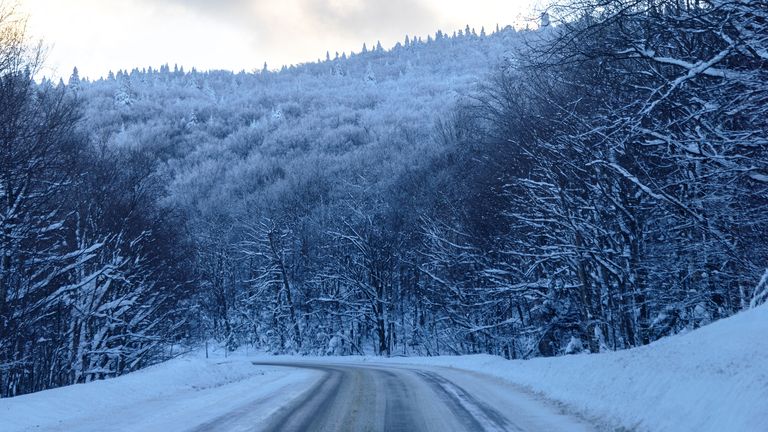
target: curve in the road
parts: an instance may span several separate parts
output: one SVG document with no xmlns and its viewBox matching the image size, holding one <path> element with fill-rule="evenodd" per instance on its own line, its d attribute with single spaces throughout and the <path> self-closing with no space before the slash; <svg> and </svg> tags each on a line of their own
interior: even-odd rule
<svg viewBox="0 0 768 432">
<path fill-rule="evenodd" d="M 525 413 L 517 419 L 511 417 L 510 412 L 531 411 L 531 406 L 519 407 L 508 407 L 498 400 L 499 393 L 492 395 L 477 395 L 479 386 L 473 385 L 474 394 L 453 380 L 433 371 L 403 368 L 338 364 L 286 363 L 257 363 L 263 365 L 313 369 L 323 372 L 322 378 L 297 399 L 274 414 L 267 422 L 255 429 L 267 432 L 385 431 L 389 432 L 509 431 L 523 432 L 538 430 L 592 430 L 584 422 L 574 419 L 549 421 L 544 411 L 551 410 L 553 416 L 566 417 L 550 407 L 542 408 L 543 412 Z M 561 422 L 567 427 L 560 429 Z"/>
</svg>

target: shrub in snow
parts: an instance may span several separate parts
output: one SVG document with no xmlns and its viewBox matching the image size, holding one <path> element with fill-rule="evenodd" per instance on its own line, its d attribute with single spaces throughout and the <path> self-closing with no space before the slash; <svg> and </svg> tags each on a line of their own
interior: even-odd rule
<svg viewBox="0 0 768 432">
<path fill-rule="evenodd" d="M 563 353 L 567 355 L 581 353 L 584 349 L 581 339 L 574 336 L 572 336 Z"/>
</svg>

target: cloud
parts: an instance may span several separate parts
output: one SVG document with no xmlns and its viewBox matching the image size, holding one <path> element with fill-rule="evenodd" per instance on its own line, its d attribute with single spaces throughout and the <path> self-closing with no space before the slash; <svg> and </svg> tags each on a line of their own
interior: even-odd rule
<svg viewBox="0 0 768 432">
<path fill-rule="evenodd" d="M 259 69 L 265 60 L 274 68 L 325 57 L 325 53 L 359 51 L 364 41 L 370 45 L 380 40 L 384 47 L 391 47 L 406 35 L 423 37 L 439 29 L 449 32 L 469 24 L 478 28 L 514 22 L 525 4 L 541 0 L 185 0 L 19 0 L 31 14 L 31 28 L 36 37 L 41 37 L 54 46 L 49 60 L 58 74 L 67 76 L 76 64 L 82 73 L 94 76 L 104 75 L 109 70 L 167 63 L 202 69 L 221 68 L 240 70 Z"/>
<path fill-rule="evenodd" d="M 176 4 L 187 8 L 194 9 L 208 13 L 218 13 L 225 12 L 225 13 L 241 11 L 244 9 L 248 9 L 254 2 L 253 0 L 146 0 L 156 4 L 161 3 Z"/>
<path fill-rule="evenodd" d="M 402 35 L 416 32 L 435 20 L 436 12 L 430 6 L 429 0 L 283 0 L 279 1 L 253 0 L 144 0 L 155 5 L 165 3 L 214 18 L 226 20 L 233 25 L 247 28 L 264 38 L 274 38 L 276 33 L 313 33 L 322 32 L 320 36 L 332 36 L 366 38 L 373 38 L 381 34 L 390 34 L 396 32 Z"/>
<path fill-rule="evenodd" d="M 368 37 L 395 32 L 403 34 L 415 32 L 434 21 L 435 13 L 426 2 L 409 0 L 304 0 L 307 19 L 323 30 L 341 33 L 347 36 L 355 35 Z"/>
<path fill-rule="evenodd" d="M 262 3 L 258 0 L 142 0 L 145 4 L 154 6 L 161 5 L 169 5 L 174 6 L 185 11 L 203 15 L 209 18 L 220 19 L 225 19 L 234 24 L 240 25 L 253 23 L 254 18 L 252 11 L 255 4 Z"/>
<path fill-rule="evenodd" d="M 170 20 L 175 15 L 192 15 L 212 23 L 219 29 L 223 26 L 242 35 L 242 41 L 239 45 L 246 44 L 249 48 L 240 52 L 241 61 L 247 61 L 257 65 L 266 60 L 271 67 L 322 58 L 326 51 L 358 51 L 364 41 L 371 44 L 379 40 L 386 45 L 392 45 L 406 35 L 425 34 L 435 31 L 438 14 L 434 6 L 436 0 L 191 0 L 133 0 L 144 4 L 146 8 L 164 11 Z M 211 31 L 210 38 L 217 38 L 218 34 Z"/>
</svg>

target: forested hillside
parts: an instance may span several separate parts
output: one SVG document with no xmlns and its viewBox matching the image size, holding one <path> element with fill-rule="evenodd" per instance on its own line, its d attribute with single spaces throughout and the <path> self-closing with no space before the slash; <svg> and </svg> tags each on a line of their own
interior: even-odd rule
<svg viewBox="0 0 768 432">
<path fill-rule="evenodd" d="M 245 73 L 184 71 L 172 66 L 117 72 L 97 81 L 80 80 L 76 71 L 67 83 L 35 82 L 40 52 L 28 42 L 12 13 L 0 18 L 0 198 L 0 284 L 0 389 L 5 396 L 118 375 L 171 356 L 180 349 L 213 339 L 233 350 L 245 345 L 275 353 L 414 355 L 485 353 L 521 358 L 630 348 L 709 323 L 767 299 L 768 289 L 768 3 L 761 1 L 642 2 L 577 0 L 552 10 L 537 30 L 473 29 L 406 40 L 389 50 L 375 43 L 355 54 L 330 54 L 319 62 Z"/>
</svg>

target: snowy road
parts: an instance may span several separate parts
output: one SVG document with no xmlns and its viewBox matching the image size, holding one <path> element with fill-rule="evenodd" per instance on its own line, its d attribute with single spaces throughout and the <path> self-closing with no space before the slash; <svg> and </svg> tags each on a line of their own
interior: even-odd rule
<svg viewBox="0 0 768 432">
<path fill-rule="evenodd" d="M 540 431 L 584 431 L 593 429 L 582 421 L 560 413 L 556 408 L 515 388 L 483 375 L 441 368 L 416 368 L 378 365 L 300 363 L 272 363 L 264 366 L 281 366 L 321 372 L 320 378 L 300 396 L 279 410 L 261 425 L 254 425 L 256 430 L 269 431 Z M 241 410 L 235 413 L 230 413 L 196 429 L 196 431 L 221 430 L 241 430 L 249 415 L 249 410 Z M 252 406 L 253 411 L 258 411 L 259 406 Z"/>
<path fill-rule="evenodd" d="M 562 413 L 558 407 L 503 380 L 481 373 L 432 365 L 433 359 L 389 359 L 377 361 L 362 359 L 250 358 L 246 357 L 209 359 L 191 357 L 176 359 L 123 377 L 81 385 L 69 386 L 8 399 L 0 399 L 0 430 L 11 432 L 49 431 L 54 432 L 215 432 L 294 431 L 440 431 L 586 431 L 594 429 L 583 421 Z M 415 362 L 419 364 L 395 364 L 400 360 Z M 502 360 L 500 368 L 509 367 Z"/>
<path fill-rule="evenodd" d="M 316 358 L 260 355 L 187 355 L 113 379 L 63 387 L 0 400 L 0 432 L 144 432 L 318 430 L 374 430 L 406 428 L 415 432 L 476 429 L 526 431 L 633 430 L 644 431 L 763 432 L 768 408 L 768 363 L 754 361 L 767 357 L 768 339 L 754 336 L 768 333 L 768 304 L 682 335 L 674 336 L 637 349 L 598 354 L 511 361 L 487 355 L 410 358 L 320 357 Z M 585 415 L 598 424 L 596 428 L 564 413 L 554 404 L 517 387 L 522 385 Z"/>
</svg>

